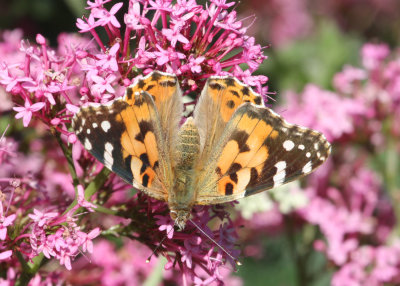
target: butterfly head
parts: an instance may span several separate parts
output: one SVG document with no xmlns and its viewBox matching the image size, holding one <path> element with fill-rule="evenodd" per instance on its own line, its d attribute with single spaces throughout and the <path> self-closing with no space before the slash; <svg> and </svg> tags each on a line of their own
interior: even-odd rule
<svg viewBox="0 0 400 286">
<path fill-rule="evenodd" d="M 172 220 L 174 220 L 174 224 L 178 227 L 180 231 L 184 229 L 187 221 L 190 217 L 190 211 L 186 209 L 181 209 L 177 210 L 171 209 L 170 214 Z"/>
</svg>

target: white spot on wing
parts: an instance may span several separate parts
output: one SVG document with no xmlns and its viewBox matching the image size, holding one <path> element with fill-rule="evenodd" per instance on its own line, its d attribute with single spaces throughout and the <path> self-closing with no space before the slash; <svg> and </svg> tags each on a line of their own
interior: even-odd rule
<svg viewBox="0 0 400 286">
<path fill-rule="evenodd" d="M 90 150 L 92 149 L 92 145 L 88 139 L 89 138 L 85 138 L 84 145 L 85 149 Z"/>
<path fill-rule="evenodd" d="M 92 132 L 90 131 L 92 130 L 88 129 L 86 130 L 87 134 L 90 134 Z"/>
<path fill-rule="evenodd" d="M 306 174 L 312 171 L 312 162 L 310 161 L 306 163 L 302 169 L 303 174 Z"/>
<path fill-rule="evenodd" d="M 98 126 L 98 124 L 94 122 L 93 124 L 92 122 L 92 126 L 93 128 L 97 128 Z"/>
<path fill-rule="evenodd" d="M 106 132 L 108 132 L 108 131 L 111 127 L 110 122 L 108 121 L 103 121 L 101 124 L 102 129 Z"/>
<path fill-rule="evenodd" d="M 285 178 L 286 174 L 285 167 L 286 169 L 286 162 L 284 161 L 279 161 L 279 162 L 275 164 L 275 166 L 277 169 L 277 171 L 273 178 L 274 183 L 274 187 L 276 187 L 282 184 Z"/>
<path fill-rule="evenodd" d="M 301 150 L 304 150 L 305 148 L 306 147 L 302 144 L 301 144 L 297 147 Z"/>
<path fill-rule="evenodd" d="M 310 152 L 307 152 L 306 155 L 307 158 L 310 158 L 311 154 Z"/>
<path fill-rule="evenodd" d="M 291 151 L 294 147 L 295 146 L 294 142 L 290 140 L 286 140 L 285 142 L 284 140 L 283 146 L 286 151 Z"/>
<path fill-rule="evenodd" d="M 111 169 L 113 164 L 113 159 L 112 155 L 113 147 L 111 143 L 107 142 L 105 145 L 104 160 L 104 164 L 107 168 Z"/>
</svg>

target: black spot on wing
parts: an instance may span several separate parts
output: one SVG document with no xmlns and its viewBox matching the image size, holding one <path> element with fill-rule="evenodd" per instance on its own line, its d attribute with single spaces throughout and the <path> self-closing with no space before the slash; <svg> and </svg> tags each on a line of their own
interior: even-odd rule
<svg viewBox="0 0 400 286">
<path fill-rule="evenodd" d="M 226 106 L 231 109 L 235 107 L 235 102 L 231 100 L 229 100 L 228 102 L 227 100 Z"/>
<path fill-rule="evenodd" d="M 228 87 L 231 86 L 235 86 L 235 79 L 230 77 L 229 77 L 225 79 L 225 82 Z"/>
<path fill-rule="evenodd" d="M 227 172 L 228 174 L 235 173 L 241 169 L 242 169 L 242 168 L 241 164 L 237 163 L 233 163 L 230 167 L 228 171 Z"/>
<path fill-rule="evenodd" d="M 245 86 L 243 86 L 242 91 L 243 95 L 247 95 L 246 96 L 250 94 L 250 90 L 249 87 Z"/>
<path fill-rule="evenodd" d="M 233 193 L 233 185 L 231 183 L 227 183 L 225 186 L 225 195 L 232 195 Z"/>
<path fill-rule="evenodd" d="M 125 167 L 128 171 L 131 167 L 131 165 L 132 155 L 128 155 L 125 159 L 124 161 L 125 165 Z"/>
<path fill-rule="evenodd" d="M 135 96 L 135 98 L 134 105 L 139 107 L 143 105 L 145 102 L 145 101 L 142 96 Z"/>
<path fill-rule="evenodd" d="M 240 98 L 240 96 L 238 92 L 234 90 L 230 90 L 231 94 L 239 98 Z"/>
<path fill-rule="evenodd" d="M 155 85 L 153 84 L 149 85 L 148 85 L 145 90 L 148 91 L 149 91 L 155 87 Z"/>
<path fill-rule="evenodd" d="M 146 168 L 150 166 L 150 164 L 148 156 L 146 153 L 144 153 L 140 155 L 139 158 L 141 160 L 142 164 L 140 171 L 141 174 L 145 172 Z"/>
<path fill-rule="evenodd" d="M 140 131 L 143 135 L 143 137 L 145 137 L 148 131 L 149 132 L 154 132 L 154 130 L 153 126 L 150 122 L 146 121 L 141 121 L 139 124 Z"/>
<path fill-rule="evenodd" d="M 147 187 L 149 182 L 149 176 L 146 174 L 145 173 L 142 177 L 142 185 L 145 187 Z"/>
<path fill-rule="evenodd" d="M 209 87 L 210 88 L 214 90 L 216 90 L 220 91 L 226 88 L 222 85 L 216 82 L 212 82 L 214 81 L 210 82 Z"/>
<path fill-rule="evenodd" d="M 253 167 L 252 169 L 251 167 L 251 171 L 249 185 L 255 185 L 253 184 L 257 183 L 258 177 L 258 173 L 257 169 Z"/>
<path fill-rule="evenodd" d="M 153 127 L 151 123 L 147 121 L 140 121 L 139 123 L 140 133 L 138 133 L 135 137 L 136 140 L 141 142 L 144 143 L 144 139 L 147 133 L 148 132 L 152 132 L 154 131 Z"/>
<path fill-rule="evenodd" d="M 126 91 L 127 99 L 130 100 L 131 100 L 133 96 L 133 92 L 132 88 L 128 87 Z"/>
<path fill-rule="evenodd" d="M 246 143 L 247 139 L 248 141 L 249 134 L 245 131 L 239 130 L 241 131 L 236 131 L 232 134 L 230 139 L 236 141 L 239 147 L 239 151 L 242 152 L 246 152 L 250 150 L 248 145 Z"/>
<path fill-rule="evenodd" d="M 216 170 L 215 170 L 217 174 L 217 175 L 221 177 L 222 175 L 222 173 L 220 167 L 216 167 Z"/>
<path fill-rule="evenodd" d="M 237 173 L 232 173 L 230 174 L 230 178 L 233 182 L 237 183 L 238 182 L 238 178 Z"/>
<path fill-rule="evenodd" d="M 151 75 L 151 80 L 156 81 L 157 81 L 162 78 L 162 75 L 161 74 L 157 72 L 153 72 L 152 77 Z"/>
<path fill-rule="evenodd" d="M 138 86 L 140 89 L 144 89 L 143 88 L 145 85 L 146 84 L 144 80 L 142 79 L 141 78 L 138 82 Z"/>
<path fill-rule="evenodd" d="M 262 101 L 261 97 L 260 96 L 256 96 L 254 100 L 255 104 L 260 105 Z"/>
<path fill-rule="evenodd" d="M 171 80 L 168 80 L 160 82 L 160 85 L 164 87 L 175 87 L 176 85 L 176 81 Z"/>
</svg>

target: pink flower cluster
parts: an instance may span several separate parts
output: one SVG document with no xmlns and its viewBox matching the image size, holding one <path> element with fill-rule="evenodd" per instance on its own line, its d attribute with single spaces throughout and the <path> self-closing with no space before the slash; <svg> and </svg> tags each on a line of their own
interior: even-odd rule
<svg viewBox="0 0 400 286">
<path fill-rule="evenodd" d="M 389 48 L 382 44 L 365 44 L 361 51 L 363 68 L 346 66 L 334 79 L 335 92 L 326 91 L 314 86 L 307 86 L 300 97 L 293 93 L 289 94 L 287 117 L 293 121 L 304 124 L 324 132 L 334 145 L 332 159 L 311 177 L 305 191 L 310 203 L 296 213 L 307 223 L 317 226 L 324 237 L 314 239 L 314 248 L 323 253 L 337 268 L 332 279 L 332 285 L 382 285 L 386 283 L 396 284 L 400 282 L 400 244 L 396 239 L 392 239 L 396 224 L 393 206 L 388 198 L 392 199 L 394 204 L 398 203 L 395 184 L 386 179 L 393 170 L 388 169 L 374 170 L 367 164 L 384 152 L 389 152 L 390 156 L 398 156 L 400 134 L 398 126 L 400 110 L 400 62 L 397 54 L 390 54 Z M 393 160 L 388 156 L 386 160 Z"/>
</svg>

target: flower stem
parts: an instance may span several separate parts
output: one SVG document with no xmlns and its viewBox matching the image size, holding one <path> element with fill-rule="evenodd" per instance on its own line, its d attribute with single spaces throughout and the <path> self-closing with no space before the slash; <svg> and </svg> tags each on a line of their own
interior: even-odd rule
<svg viewBox="0 0 400 286">
<path fill-rule="evenodd" d="M 284 216 L 284 220 L 285 230 L 286 236 L 289 243 L 289 251 L 292 257 L 295 264 L 295 268 L 297 276 L 297 283 L 295 283 L 299 286 L 304 286 L 309 285 L 307 282 L 306 265 L 306 261 L 304 261 L 303 256 L 299 254 L 297 245 L 296 241 L 296 237 L 293 220 L 288 216 Z"/>
<path fill-rule="evenodd" d="M 44 257 L 43 253 L 40 254 L 32 259 L 34 263 L 27 263 L 27 262 L 20 252 L 17 251 L 16 254 L 17 257 L 22 266 L 23 270 L 21 274 L 16 281 L 15 286 L 23 286 L 28 285 L 29 282 L 34 276 L 37 272 L 44 261 L 43 259 Z"/>
<path fill-rule="evenodd" d="M 51 128 L 51 131 L 52 133 L 55 137 L 61 148 L 66 159 L 68 163 L 68 167 L 72 178 L 75 191 L 76 195 L 77 193 L 77 187 L 79 183 L 79 179 L 77 175 L 72 157 L 72 153 L 70 149 L 66 147 L 64 143 L 61 138 L 60 133 L 55 130 L 56 129 Z"/>
<path fill-rule="evenodd" d="M 93 181 L 86 187 L 85 192 L 85 199 L 87 200 L 96 192 L 102 187 L 107 180 L 109 175 L 111 172 L 108 168 L 104 167 L 103 168 L 99 173 L 98 173 Z M 75 199 L 67 209 L 64 213 L 65 214 L 75 206 L 77 205 L 77 200 Z M 101 212 L 105 212 L 103 207 Z"/>
</svg>

